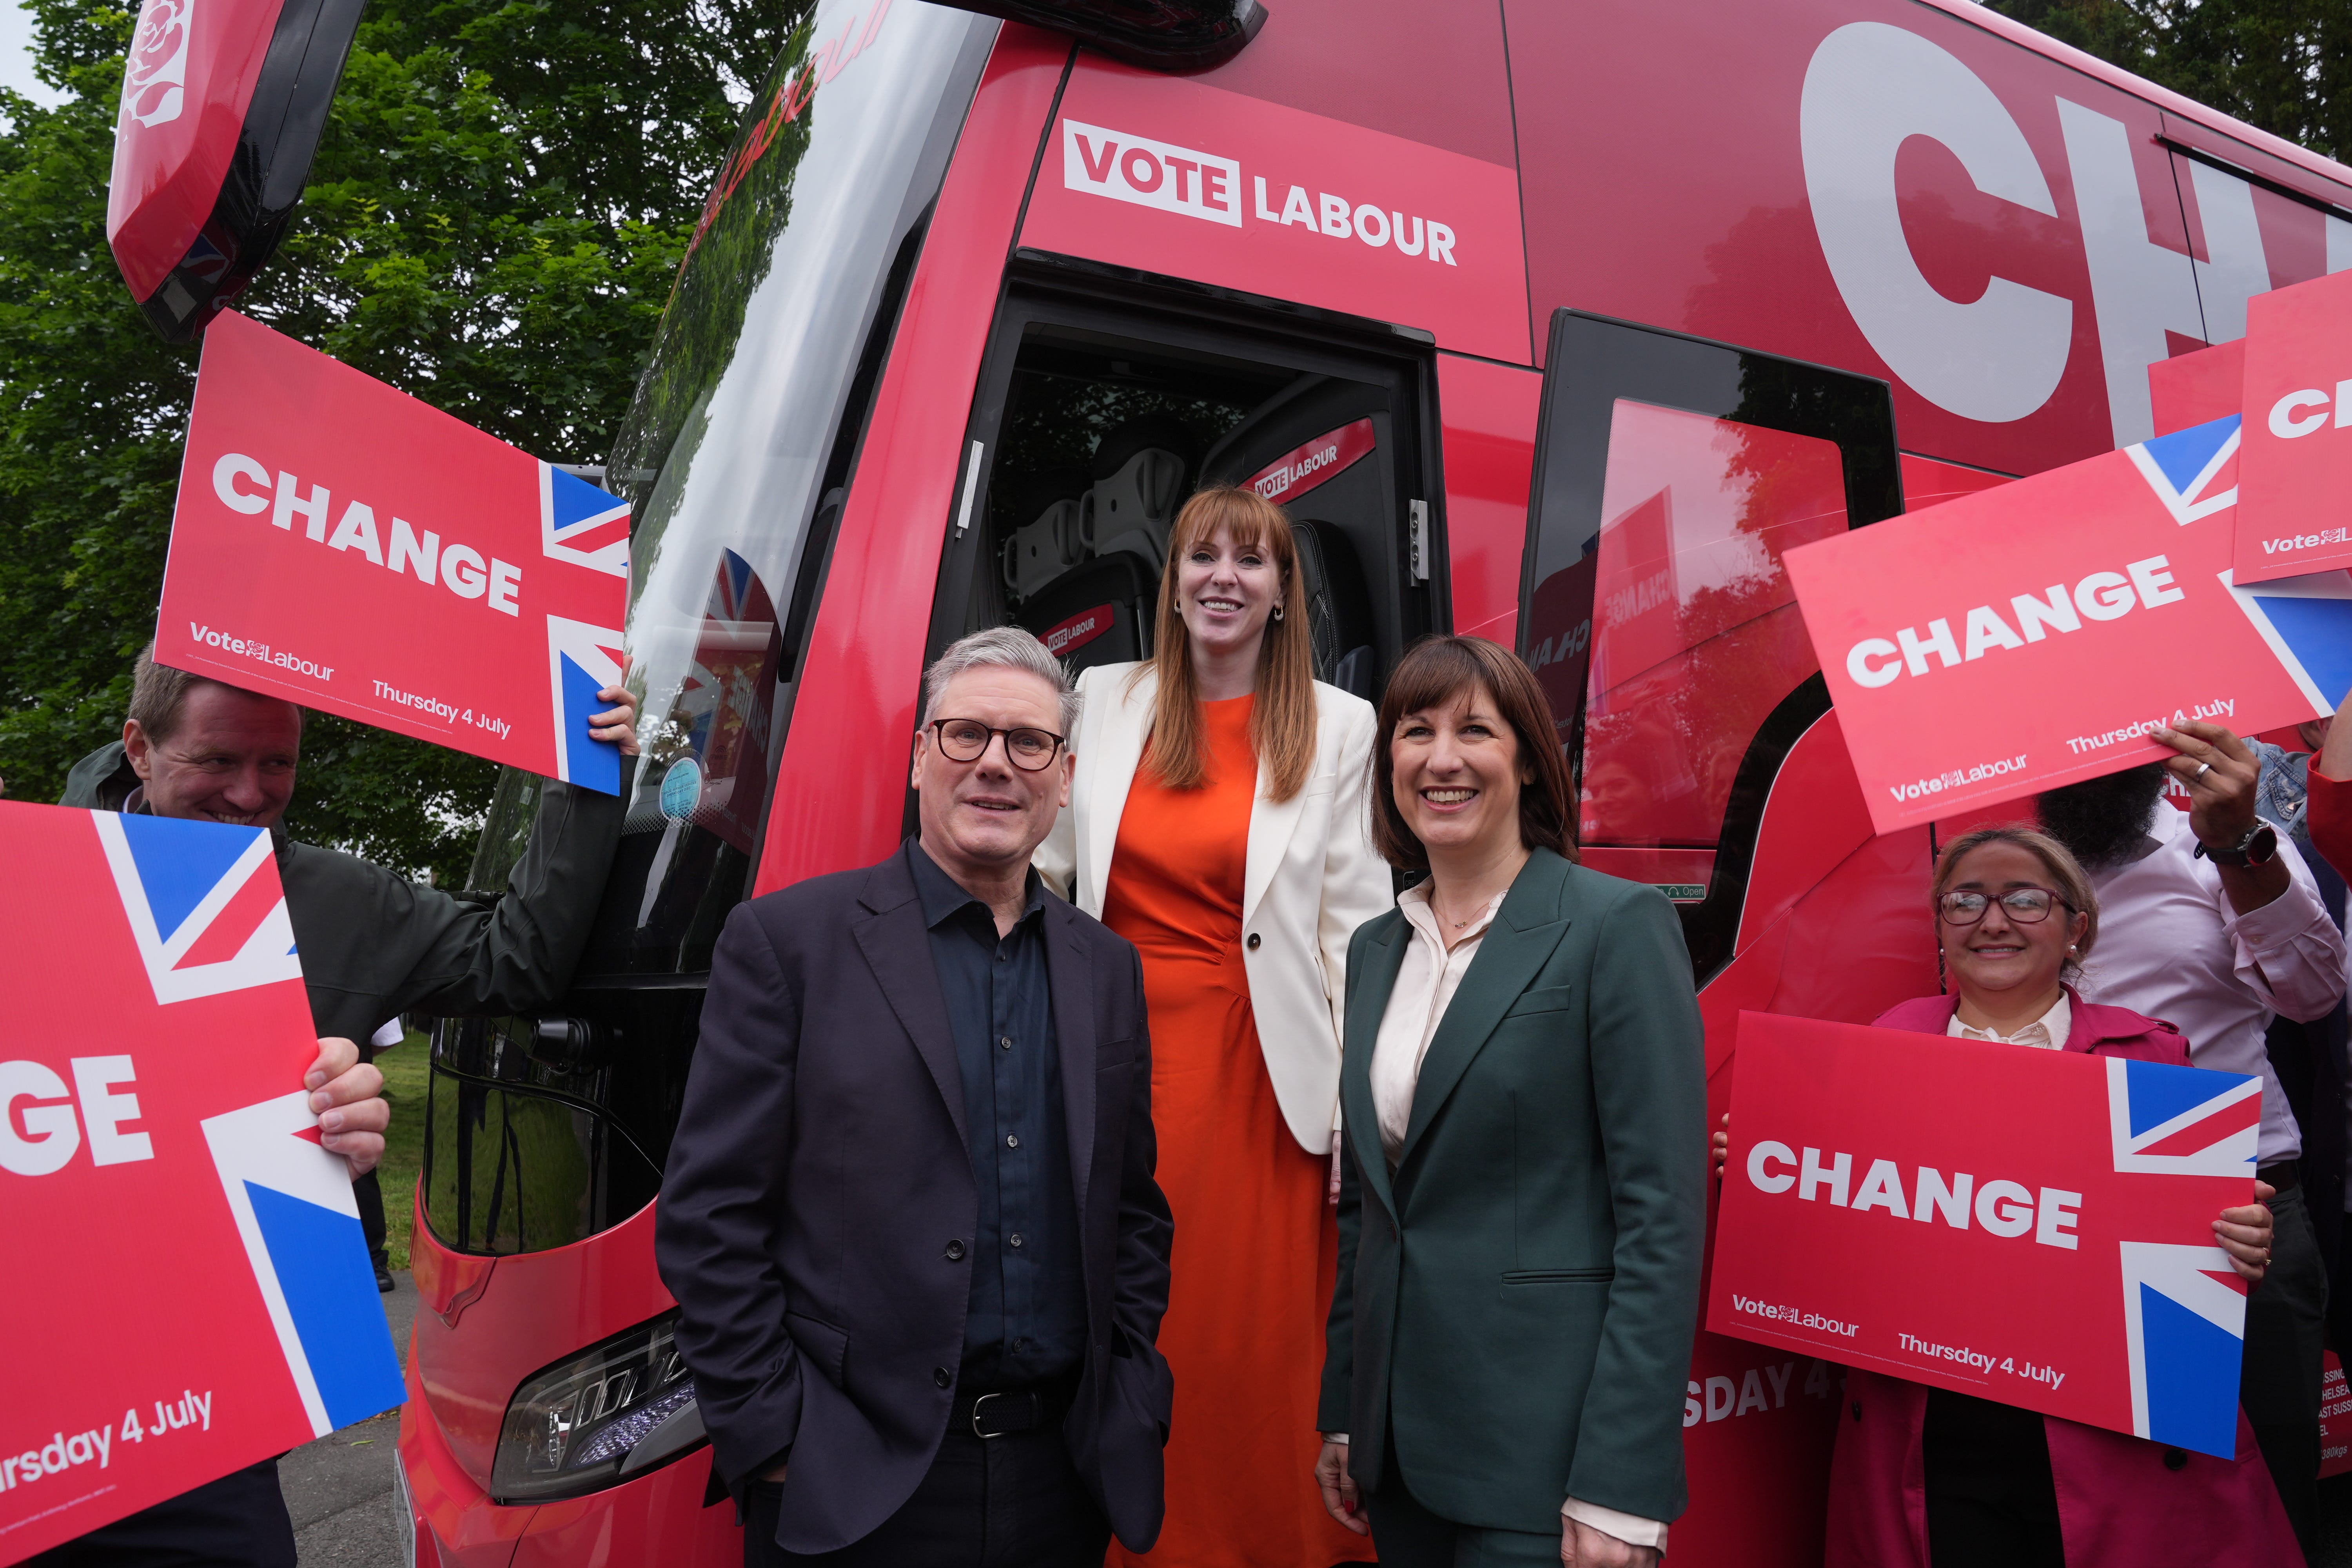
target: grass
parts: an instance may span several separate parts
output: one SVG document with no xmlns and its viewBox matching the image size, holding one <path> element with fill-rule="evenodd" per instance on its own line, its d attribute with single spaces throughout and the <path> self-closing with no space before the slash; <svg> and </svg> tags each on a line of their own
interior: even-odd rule
<svg viewBox="0 0 2352 1568">
<path fill-rule="evenodd" d="M 374 1061 L 385 1078 L 384 1096 L 391 1104 L 391 1120 L 378 1177 L 383 1193 L 390 1267 L 395 1271 L 409 1268 L 415 1187 L 421 1170 L 425 1134 L 430 1046 L 425 1034 L 411 1031 L 401 1045 L 379 1053 Z"/>
</svg>

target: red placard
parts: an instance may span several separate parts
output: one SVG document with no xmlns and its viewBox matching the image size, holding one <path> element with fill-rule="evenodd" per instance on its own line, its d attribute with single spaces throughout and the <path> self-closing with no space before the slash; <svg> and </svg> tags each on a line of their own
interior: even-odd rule
<svg viewBox="0 0 2352 1568">
<path fill-rule="evenodd" d="M 2240 415 L 2242 407 L 2246 340 L 2240 339 L 2150 363 L 2147 369 L 2154 431 L 2163 435 Z"/>
<path fill-rule="evenodd" d="M 2200 718 L 2247 734 L 2329 713 L 2352 680 L 2352 580 L 2302 584 L 2287 594 L 2231 587 L 2236 420 L 2216 421 L 1790 551 L 1785 559 L 1877 830 L 1885 833 L 2173 755 L 2147 731 Z"/>
<path fill-rule="evenodd" d="M 2236 582 L 2246 584 L 2352 567 L 2352 274 L 2339 273 L 2254 297 L 2249 302 L 2243 378 L 2244 424 L 2235 562 Z"/>
<path fill-rule="evenodd" d="M 587 717 L 604 707 L 594 693 L 620 679 L 628 568 L 625 502 L 235 312 L 223 313 L 207 332 L 174 518 L 157 635 L 158 662 L 612 794 L 619 790 L 618 748 L 589 738 Z"/>
<path fill-rule="evenodd" d="M 402 1379 L 381 1310 L 344 1161 L 322 1151 L 300 1082 L 318 1048 L 268 833 L 258 829 L 0 802 L 0 853 L 13 870 L 0 894 L 0 926 L 15 973 L 46 977 L 12 996 L 12 1029 L 0 1052 L 0 1254 L 16 1261 L 18 1288 L 0 1293 L 0 1339 L 13 1347 L 0 1413 L 0 1563 L 16 1561 L 402 1402 Z"/>
<path fill-rule="evenodd" d="M 1517 175 L 1512 168 L 1182 78 L 1139 70 L 1082 54 L 1066 87 L 1023 226 L 1021 244 L 1283 298 L 1431 331 L 1443 347 L 1525 363 L 1530 353 Z"/>
<path fill-rule="evenodd" d="M 2261 1083 L 2257 1077 L 1746 1012 L 1739 1018 L 1730 1132 L 1709 1289 L 1708 1329 L 2222 1457 L 2234 1457 L 2245 1291 L 2210 1228 L 2221 1208 L 2252 1202 Z"/>
</svg>

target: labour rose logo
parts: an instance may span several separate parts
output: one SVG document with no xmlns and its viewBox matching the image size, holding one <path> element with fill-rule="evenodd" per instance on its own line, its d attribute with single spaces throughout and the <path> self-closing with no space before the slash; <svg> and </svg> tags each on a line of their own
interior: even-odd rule
<svg viewBox="0 0 2352 1568">
<path fill-rule="evenodd" d="M 186 67 L 195 0 L 150 0 L 142 9 L 129 55 L 123 86 L 123 115 L 150 128 L 179 119 L 184 106 Z"/>
</svg>

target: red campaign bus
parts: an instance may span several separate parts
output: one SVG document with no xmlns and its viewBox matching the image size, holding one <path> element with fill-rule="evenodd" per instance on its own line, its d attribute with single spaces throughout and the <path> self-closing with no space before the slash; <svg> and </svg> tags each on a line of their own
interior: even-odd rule
<svg viewBox="0 0 2352 1568">
<path fill-rule="evenodd" d="M 713 940 L 741 898 L 882 858 L 910 825 L 906 767 L 924 662 L 960 634 L 1011 619 L 1080 666 L 1143 656 L 1171 514 L 1197 482 L 1249 483 L 1289 510 L 1309 579 L 1318 676 L 1370 698 L 1411 638 L 1449 628 L 1515 645 L 1546 679 L 1579 780 L 1587 863 L 1664 889 L 1679 907 L 1704 1005 L 1716 1110 L 1738 1008 L 1855 1020 L 1940 985 L 1924 904 L 1934 833 L 1874 835 L 1780 562 L 1790 546 L 2150 436 L 2149 363 L 2243 333 L 2248 296 L 2352 264 L 2352 173 L 1957 0 L 1794 0 L 1762 10 L 1690 0 L 1275 0 L 1260 32 L 1225 64 L 1188 73 L 1143 69 L 1052 32 L 910 0 L 822 0 L 753 100 L 684 265 L 607 480 L 635 505 L 634 658 L 647 683 L 642 764 L 620 855 L 576 988 L 552 1016 L 439 1025 L 413 1257 L 420 1294 L 399 1458 L 420 1564 L 737 1563 L 652 1251 L 653 1203 L 691 1058 Z M 1701 1333 L 1684 1415 L 1693 1502 L 1673 1534 L 1682 1568 L 1817 1562 L 1839 1374 L 1824 1364 Z M 527 829 L 525 781 L 509 778 L 495 801 L 472 885 L 498 887 Z"/>
</svg>

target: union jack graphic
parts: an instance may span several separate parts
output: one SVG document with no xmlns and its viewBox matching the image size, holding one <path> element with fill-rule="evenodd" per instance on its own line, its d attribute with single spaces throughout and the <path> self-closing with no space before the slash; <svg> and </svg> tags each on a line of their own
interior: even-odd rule
<svg viewBox="0 0 2352 1568">
<path fill-rule="evenodd" d="M 629 504 L 592 484 L 543 461 L 539 464 L 543 554 L 625 579 L 630 574 L 628 545 Z"/>
<path fill-rule="evenodd" d="M 588 733 L 588 719 L 605 707 L 595 694 L 621 680 L 623 636 L 619 631 L 551 615 L 547 617 L 550 668 L 558 779 L 609 794 L 619 794 L 620 757 L 616 744 L 593 740 Z"/>
<path fill-rule="evenodd" d="M 2235 505 L 2237 496 L 2237 459 L 2241 435 L 2239 416 L 2231 416 L 2126 447 L 2132 461 L 2179 524 L 2186 525 Z"/>
<path fill-rule="evenodd" d="M 2218 1246 L 2119 1242 L 2134 1433 L 2150 1440 L 2228 1458 L 2235 1453 L 2239 1373 L 2243 1350 L 2245 1294 L 2227 1256 Z M 2255 1171 L 2262 1088 L 2259 1078 L 2121 1058 L 2106 1059 L 2115 1170 L 2122 1173 L 2252 1176 Z"/>
<path fill-rule="evenodd" d="M 170 1004 L 301 977 L 301 971 L 267 830 L 103 811 L 89 813 L 158 1004 Z"/>
<path fill-rule="evenodd" d="M 2239 587 L 2231 571 L 2219 574 L 2221 582 L 2307 699 L 2321 711 L 2335 710 L 2352 685 L 2352 574 L 2335 570 Z"/>
<path fill-rule="evenodd" d="M 321 1149 L 306 1092 L 297 1091 L 205 1120 L 201 1126 L 287 1366 L 316 1436 L 397 1406 L 404 1398 L 402 1374 L 388 1332 L 368 1331 L 382 1323 L 381 1307 L 345 1162 Z"/>
</svg>

